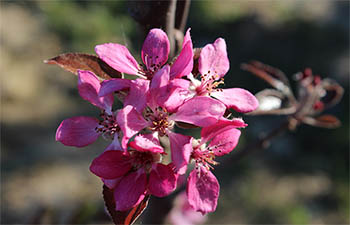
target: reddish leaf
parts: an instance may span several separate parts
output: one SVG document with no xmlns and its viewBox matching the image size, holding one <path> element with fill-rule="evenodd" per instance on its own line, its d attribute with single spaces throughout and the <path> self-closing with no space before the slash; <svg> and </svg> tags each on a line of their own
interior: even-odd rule
<svg viewBox="0 0 350 225">
<path fill-rule="evenodd" d="M 303 119 L 303 122 L 310 125 L 319 127 L 330 128 L 336 128 L 340 126 L 341 124 L 341 123 L 335 116 L 329 115 L 323 115 L 316 118 L 308 117 L 307 117 Z"/>
<path fill-rule="evenodd" d="M 138 205 L 131 209 L 127 211 L 116 211 L 115 209 L 116 207 L 114 197 L 113 190 L 109 189 L 107 186 L 103 185 L 103 196 L 105 203 L 105 205 L 112 220 L 113 220 L 114 224 L 129 225 L 133 224 L 146 208 L 147 207 L 150 196 L 146 195 L 144 199 Z"/>
<path fill-rule="evenodd" d="M 94 72 L 98 76 L 104 79 L 121 78 L 121 73 L 117 71 L 111 67 L 95 55 L 91 55 L 82 53 L 66 53 L 44 61 L 44 63 L 50 64 L 54 64 L 58 65 L 64 69 L 77 75 L 77 70 L 88 70 Z"/>
</svg>

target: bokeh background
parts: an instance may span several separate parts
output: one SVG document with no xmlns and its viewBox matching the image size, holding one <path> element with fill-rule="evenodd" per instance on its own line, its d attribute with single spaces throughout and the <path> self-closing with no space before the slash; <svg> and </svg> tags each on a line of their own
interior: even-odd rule
<svg viewBox="0 0 350 225">
<path fill-rule="evenodd" d="M 262 81 L 241 69 L 239 64 L 255 59 L 281 69 L 290 77 L 306 67 L 311 67 L 316 74 L 334 79 L 346 89 L 341 103 L 327 112 L 339 117 L 343 124 L 340 128 L 332 130 L 302 125 L 294 132 L 287 132 L 272 141 L 269 147 L 239 161 L 216 173 L 221 185 L 221 194 L 216 212 L 209 215 L 208 224 L 349 224 L 349 2 L 345 1 L 225 1 L 192 1 L 187 27 L 191 27 L 192 39 L 195 47 L 200 47 L 222 36 L 227 42 L 231 68 L 225 79 L 226 87 L 243 87 L 255 93 L 269 86 Z M 138 59 L 144 36 L 138 24 L 129 16 L 125 1 L 0 1 L 1 46 L 0 51 L 1 79 L 1 224 L 8 224 L 68 224 L 111 223 L 104 211 L 100 180 L 88 171 L 90 161 L 103 150 L 108 143 L 101 139 L 89 147 L 82 149 L 67 147 L 54 141 L 56 128 L 63 119 L 74 116 L 83 115 L 98 116 L 98 110 L 79 97 L 76 87 L 76 77 L 58 67 L 43 64 L 43 60 L 67 52 L 77 52 L 94 53 L 94 46 L 106 42 L 115 42 L 127 45 Z M 278 126 L 286 118 L 274 116 L 243 117 L 250 124 L 244 131 L 237 151 L 261 135 Z"/>
</svg>

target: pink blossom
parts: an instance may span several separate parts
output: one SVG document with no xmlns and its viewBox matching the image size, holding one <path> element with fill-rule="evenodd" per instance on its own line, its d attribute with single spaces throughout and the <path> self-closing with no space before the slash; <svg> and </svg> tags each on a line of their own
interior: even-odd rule
<svg viewBox="0 0 350 225">
<path fill-rule="evenodd" d="M 114 190 L 114 195 L 116 203 L 116 210 L 123 211 L 130 209 L 140 202 L 146 194 L 151 194 L 159 197 L 163 197 L 169 194 L 175 189 L 177 176 L 170 165 L 161 164 L 161 158 L 164 151 L 160 145 L 159 140 L 149 133 L 145 135 L 136 136 L 134 141 L 129 144 L 131 148 L 128 152 L 110 150 L 103 153 L 93 161 L 90 167 L 91 172 L 102 178 L 106 185 Z"/>
<path fill-rule="evenodd" d="M 101 134 L 112 139 L 120 133 L 120 129 L 116 121 L 116 113 L 112 112 L 113 96 L 109 94 L 102 97 L 98 96 L 101 86 L 97 77 L 91 71 L 78 71 L 78 87 L 79 93 L 83 99 L 88 100 L 92 104 L 98 107 L 102 110 L 100 121 L 93 117 L 82 116 L 74 117 L 64 120 L 59 126 L 56 132 L 56 140 L 59 141 L 65 145 L 79 147 L 84 147 L 94 142 Z"/>
<path fill-rule="evenodd" d="M 137 75 L 142 78 L 151 79 L 156 72 L 167 62 L 170 49 L 170 46 L 168 38 L 165 32 L 160 29 L 152 29 L 147 36 L 142 47 L 141 56 L 144 66 L 145 67 L 140 66 L 136 60 L 131 54 L 125 46 L 114 43 L 108 43 L 95 46 L 95 50 L 98 56 L 109 65 L 118 71 L 133 75 Z M 178 78 L 188 74 L 192 71 L 193 63 L 193 55 L 192 42 L 190 37 L 189 28 L 185 36 L 182 49 L 179 55 L 173 65 L 170 73 L 172 78 Z"/>
<path fill-rule="evenodd" d="M 221 120 L 215 125 L 203 128 L 201 132 L 201 140 L 193 140 L 193 150 L 190 157 L 195 163 L 195 169 L 190 174 L 188 178 L 187 192 L 188 202 L 190 206 L 197 211 L 201 212 L 203 214 L 215 211 L 219 194 L 220 186 L 215 176 L 210 171 L 213 165 L 217 164 L 214 160 L 216 156 L 220 156 L 230 153 L 236 146 L 240 136 L 240 131 L 235 128 L 247 126 L 241 119 L 236 119 L 231 121 L 227 120 Z"/>
<path fill-rule="evenodd" d="M 236 88 L 222 89 L 218 88 L 219 85 L 224 84 L 223 78 L 229 69 L 229 62 L 226 49 L 226 44 L 224 39 L 219 38 L 212 44 L 207 44 L 201 51 L 198 63 L 199 64 L 198 69 L 201 75 L 201 79 L 200 81 L 194 78 L 192 74 L 187 77 L 192 81 L 192 85 L 191 89 L 199 96 L 209 96 L 213 97 L 217 99 L 226 105 L 226 107 L 235 109 L 236 111 L 244 113 L 249 112 L 255 110 L 258 106 L 258 102 L 254 95 L 253 95 L 248 91 L 240 88 Z"/>
<path fill-rule="evenodd" d="M 170 212 L 168 216 L 168 219 L 171 224 L 176 225 L 189 225 L 204 224 L 207 219 L 207 215 L 203 215 L 200 213 L 195 211 L 188 203 L 185 192 L 181 192 L 181 193 L 177 195 L 176 199 L 174 201 L 174 206 Z"/>
<path fill-rule="evenodd" d="M 156 133 L 160 136 L 169 136 L 173 163 L 175 164 L 177 171 L 181 173 L 185 172 L 189 157 L 189 153 L 191 150 L 191 138 L 180 134 L 176 134 L 172 132 L 173 128 L 177 121 L 191 124 L 202 127 L 210 126 L 218 122 L 224 115 L 226 108 L 221 102 L 212 98 L 205 96 L 199 96 L 191 99 L 185 102 L 178 101 L 172 95 L 179 94 L 175 92 L 168 93 L 169 70 L 169 66 L 166 66 L 157 72 L 151 82 L 148 94 L 147 102 L 147 106 L 142 114 L 133 107 L 129 105 L 120 110 L 117 120 L 120 127 L 123 132 L 122 145 L 124 148 L 127 144 L 128 140 L 145 128 L 149 131 Z M 166 104 L 169 99 L 174 99 L 174 105 L 184 103 L 173 108 L 169 111 Z"/>
</svg>

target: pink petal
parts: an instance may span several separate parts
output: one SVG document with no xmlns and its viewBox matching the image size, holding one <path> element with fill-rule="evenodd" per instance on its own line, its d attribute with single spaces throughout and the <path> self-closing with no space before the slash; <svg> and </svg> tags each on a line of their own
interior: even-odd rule
<svg viewBox="0 0 350 225">
<path fill-rule="evenodd" d="M 86 117 L 83 116 L 79 117 L 74 117 L 64 120 L 59 126 L 56 132 L 56 141 L 59 141 L 65 145 L 69 146 L 82 147 L 86 146 L 92 143 L 96 140 L 99 135 L 95 129 L 98 125 L 99 121 L 95 118 L 91 117 Z"/>
<path fill-rule="evenodd" d="M 207 170 L 203 167 L 200 167 L 200 172 L 198 175 L 196 170 L 193 170 L 190 174 L 188 178 L 187 192 L 188 202 L 195 210 L 200 212 L 204 214 L 215 211 L 219 194 L 220 187 L 218 182 L 215 176 L 211 172 Z"/>
<path fill-rule="evenodd" d="M 154 165 L 151 171 L 149 179 L 149 186 L 148 188 L 151 194 L 156 196 L 159 197 L 163 197 L 169 195 L 176 187 L 176 176 L 170 166 L 164 165 L 159 163 Z"/>
<path fill-rule="evenodd" d="M 183 174 L 186 172 L 187 166 L 189 162 L 190 155 L 192 151 L 192 137 L 172 132 L 169 132 L 168 134 L 170 142 L 171 152 L 171 158 L 174 165 L 177 173 L 179 174 Z"/>
<path fill-rule="evenodd" d="M 164 101 L 168 98 L 169 94 L 168 93 L 169 76 L 170 67 L 169 65 L 165 65 L 164 67 L 155 73 L 151 82 L 150 86 L 150 90 L 148 98 L 149 104 L 151 108 L 153 108 L 159 106 L 163 106 Z"/>
<path fill-rule="evenodd" d="M 229 68 L 229 61 L 227 55 L 225 39 L 219 38 L 212 44 L 207 44 L 201 51 L 198 63 L 199 63 L 199 71 L 202 75 L 206 74 L 215 75 L 219 75 L 218 79 L 222 77 L 228 72 Z"/>
<path fill-rule="evenodd" d="M 218 101 L 212 98 L 205 96 L 199 96 L 189 100 L 179 107 L 177 112 L 170 117 L 170 119 L 187 123 L 193 124 L 197 126 L 204 127 L 212 125 L 216 123 L 224 114 L 226 109 L 225 105 Z"/>
<path fill-rule="evenodd" d="M 189 42 L 193 43 L 192 42 L 191 38 L 190 33 L 191 28 L 188 28 L 184 37 L 182 45 L 182 47 L 183 49 L 185 45 Z"/>
<path fill-rule="evenodd" d="M 139 65 L 135 59 L 130 53 L 128 49 L 124 46 L 119 44 L 111 43 L 108 43 L 104 44 L 98 45 L 95 47 L 95 51 L 99 57 L 100 58 L 110 66 L 120 72 L 134 75 L 138 75 L 139 67 Z"/>
<path fill-rule="evenodd" d="M 114 179 L 122 176 L 129 172 L 132 167 L 132 165 L 130 161 L 130 156 L 129 156 L 122 151 L 117 151 L 109 150 L 111 151 L 106 151 L 96 158 L 95 158 L 90 166 L 90 171 L 96 175 L 97 176 L 106 179 Z"/>
<path fill-rule="evenodd" d="M 184 38 L 182 49 L 179 55 L 176 60 L 171 67 L 170 74 L 170 79 L 179 78 L 186 75 L 190 74 L 193 68 L 193 47 L 190 35 L 190 29 L 188 29 Z"/>
<path fill-rule="evenodd" d="M 229 153 L 230 152 L 237 146 L 241 132 L 237 129 L 236 129 L 232 126 L 228 129 L 223 130 L 216 135 L 211 141 L 208 147 L 213 150 L 215 155 L 217 156 L 221 156 Z"/>
<path fill-rule="evenodd" d="M 242 119 L 238 118 L 237 118 L 230 120 L 225 118 L 221 118 L 218 122 L 211 126 L 205 127 L 201 130 L 201 141 L 204 143 L 208 141 L 220 133 L 228 129 L 237 128 L 242 128 L 247 126 L 247 125 Z"/>
<path fill-rule="evenodd" d="M 256 109 L 259 105 L 258 101 L 255 96 L 250 93 L 249 91 L 239 88 L 231 88 L 229 89 L 222 89 L 222 91 L 212 92 L 210 96 L 214 97 L 224 103 L 228 108 L 232 108 L 237 111 L 243 113 L 250 112 Z"/>
<path fill-rule="evenodd" d="M 125 150 L 126 149 L 129 139 L 135 135 L 144 128 L 148 125 L 148 122 L 144 119 L 140 113 L 138 113 L 134 107 L 130 105 L 128 105 L 124 107 L 124 108 L 120 110 L 117 116 L 117 122 L 122 131 L 124 135 L 122 139 L 122 146 Z"/>
<path fill-rule="evenodd" d="M 128 94 L 124 100 L 124 106 L 128 105 L 132 105 L 141 114 L 143 110 L 146 106 L 147 102 L 147 97 L 146 93 L 148 92 L 149 86 L 149 80 L 141 79 L 134 79 L 136 80 L 131 80 L 130 89 L 129 93 Z"/>
<path fill-rule="evenodd" d="M 116 203 L 116 210 L 119 211 L 125 211 L 130 209 L 134 206 L 144 198 L 144 194 L 146 190 L 147 181 L 147 177 L 146 173 L 145 173 L 140 170 L 138 170 L 138 171 L 130 173 L 123 178 L 119 183 L 117 187 L 114 190 L 114 196 Z"/>
<path fill-rule="evenodd" d="M 177 111 L 178 107 L 182 105 L 186 100 L 194 96 L 192 94 L 189 90 L 190 82 L 190 81 L 183 79 L 175 79 L 171 80 L 168 86 L 168 96 L 162 105 L 166 108 L 169 113 L 172 113 Z"/>
<path fill-rule="evenodd" d="M 142 152 L 162 153 L 164 153 L 164 150 L 159 141 L 158 138 L 157 138 L 151 134 L 145 134 L 143 135 L 139 135 L 135 137 L 134 141 L 130 142 L 129 145 L 132 148 Z"/>
<path fill-rule="evenodd" d="M 189 225 L 204 224 L 207 219 L 207 216 L 195 211 L 188 203 L 187 198 L 185 191 L 184 191 L 179 194 L 176 197 L 174 201 L 175 203 L 173 208 L 169 214 L 168 218 L 173 225 Z"/>
<path fill-rule="evenodd" d="M 112 79 L 103 81 L 101 85 L 101 87 L 99 93 L 98 93 L 100 97 L 110 94 L 112 94 L 117 91 L 120 91 L 126 89 L 130 87 L 131 81 L 126 79 L 122 79 L 114 78 Z"/>
<path fill-rule="evenodd" d="M 120 177 L 113 179 L 104 179 L 102 178 L 103 183 L 110 189 L 114 189 L 119 183 L 121 179 L 122 181 L 123 176 L 121 177 Z"/>
<path fill-rule="evenodd" d="M 95 74 L 89 71 L 78 70 L 78 87 L 79 93 L 83 99 L 87 100 L 88 101 L 92 104 L 96 106 L 109 112 L 111 112 L 111 110 L 113 102 L 113 96 L 111 95 L 107 95 L 103 97 L 99 97 L 98 93 L 99 93 L 101 85 L 99 80 Z"/>
<path fill-rule="evenodd" d="M 152 29 L 148 34 L 143 44 L 141 55 L 143 61 L 147 68 L 148 69 L 149 69 L 154 65 L 162 66 L 167 61 L 169 52 L 170 50 L 170 46 L 168 38 L 165 32 L 160 29 Z"/>
<path fill-rule="evenodd" d="M 120 144 L 118 137 L 118 133 L 115 133 L 114 136 L 114 138 L 111 143 L 105 150 L 105 151 L 112 150 L 118 150 L 123 151 L 123 149 L 121 145 Z"/>
</svg>

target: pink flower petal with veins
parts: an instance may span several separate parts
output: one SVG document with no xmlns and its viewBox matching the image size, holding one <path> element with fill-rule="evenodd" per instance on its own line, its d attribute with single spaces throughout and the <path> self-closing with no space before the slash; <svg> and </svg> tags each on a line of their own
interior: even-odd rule
<svg viewBox="0 0 350 225">
<path fill-rule="evenodd" d="M 129 145 L 132 148 L 142 152 L 160 153 L 164 153 L 164 150 L 159 141 L 158 138 L 157 138 L 151 134 L 145 134 L 143 135 L 139 135 L 135 137 L 134 141 L 130 142 Z"/>
<path fill-rule="evenodd" d="M 186 75 L 190 74 L 193 68 L 193 48 L 192 41 L 190 35 L 190 29 L 188 29 L 184 38 L 182 49 L 179 55 L 171 67 L 170 74 L 170 79 L 179 78 L 180 78 Z"/>
<path fill-rule="evenodd" d="M 98 93 L 99 93 L 101 85 L 100 82 L 95 74 L 89 71 L 78 70 L 78 87 L 79 93 L 83 99 L 87 100 L 88 101 L 92 104 L 98 107 L 107 111 L 107 112 L 111 112 L 113 101 L 113 96 L 111 95 L 107 95 L 103 97 L 99 97 Z"/>
<path fill-rule="evenodd" d="M 149 124 L 142 116 L 140 113 L 138 113 L 134 107 L 130 105 L 127 105 L 122 109 L 118 112 L 117 119 L 117 121 L 124 135 L 122 139 L 122 146 L 125 150 L 128 142 L 131 137 L 132 137 L 144 128 Z"/>
<path fill-rule="evenodd" d="M 211 126 L 205 127 L 201 130 L 201 141 L 204 143 L 210 140 L 221 132 L 222 132 L 228 129 L 237 128 L 242 128 L 248 126 L 242 119 L 238 118 L 233 119 L 231 120 L 224 118 L 222 118 L 215 124 Z"/>
<path fill-rule="evenodd" d="M 226 108 L 224 104 L 219 101 L 209 97 L 205 96 L 200 96 L 191 99 L 186 102 L 181 106 L 179 107 L 177 112 L 170 117 L 170 119 L 177 121 L 193 124 L 197 126 L 204 127 L 209 126 L 214 124 L 224 115 Z"/>
<path fill-rule="evenodd" d="M 180 79 L 174 78 L 176 79 L 170 80 L 168 87 L 168 96 L 164 102 L 163 101 L 163 106 L 166 108 L 169 113 L 173 113 L 177 111 L 178 107 L 182 105 L 188 99 L 193 97 L 193 96 L 189 90 L 190 82 L 190 81 L 184 79 Z"/>
<path fill-rule="evenodd" d="M 259 104 L 258 101 L 254 95 L 253 95 L 248 91 L 244 89 L 238 88 L 232 88 L 228 89 L 222 89 L 222 91 L 212 92 L 210 96 L 214 97 L 224 103 L 228 108 L 232 108 L 237 111 L 243 113 L 251 112 L 257 108 Z"/>
<path fill-rule="evenodd" d="M 218 79 L 222 77 L 228 72 L 229 68 L 229 61 L 227 55 L 226 44 L 224 39 L 220 38 L 219 38 L 212 44 L 207 44 L 201 51 L 198 63 L 199 63 L 199 65 L 198 69 L 201 74 L 219 75 Z"/>
<path fill-rule="evenodd" d="M 95 51 L 99 57 L 100 58 L 110 66 L 120 72 L 134 75 L 138 75 L 139 69 L 140 71 L 139 65 L 135 59 L 130 53 L 128 49 L 124 46 L 119 44 L 113 43 L 107 43 L 105 44 L 98 45 L 95 47 Z"/>
<path fill-rule="evenodd" d="M 129 172 L 132 167 L 132 165 L 130 161 L 130 156 L 126 155 L 123 151 L 117 151 L 109 150 L 111 151 L 106 151 L 101 154 L 101 155 L 94 159 L 90 166 L 90 171 L 96 175 L 97 176 L 106 179 L 114 179 L 122 176 Z"/>
<path fill-rule="evenodd" d="M 190 155 L 192 151 L 192 137 L 172 132 L 168 132 L 168 134 L 170 142 L 171 152 L 171 156 L 172 162 L 175 167 L 177 173 L 179 174 L 183 174 L 185 173 L 187 169 L 187 165 L 189 162 Z"/>
<path fill-rule="evenodd" d="M 203 167 L 200 167 L 200 172 L 198 175 L 196 170 L 193 170 L 190 174 L 188 178 L 187 191 L 188 202 L 195 210 L 200 212 L 204 214 L 215 211 L 219 194 L 220 187 L 218 182 L 215 176 L 209 171 Z"/>
<path fill-rule="evenodd" d="M 211 148 L 216 156 L 221 156 L 229 153 L 230 152 L 237 146 L 241 132 L 237 129 L 230 125 L 229 129 L 223 129 L 218 132 L 211 141 L 208 147 Z"/>
<path fill-rule="evenodd" d="M 116 210 L 119 211 L 125 211 L 130 209 L 140 202 L 144 197 L 144 196 L 146 189 L 147 181 L 147 177 L 146 172 L 145 174 L 143 170 L 138 170 L 135 172 L 130 173 L 124 177 L 123 178 L 119 183 L 114 190 L 114 196 L 116 203 Z"/>
<path fill-rule="evenodd" d="M 169 195 L 176 187 L 176 176 L 170 166 L 165 165 L 158 163 L 153 165 L 149 178 L 149 186 L 148 188 L 151 194 L 156 196 L 159 197 L 163 197 Z"/>
<path fill-rule="evenodd" d="M 152 65 L 157 65 L 161 66 L 166 63 L 170 50 L 170 46 L 168 38 L 165 32 L 160 29 L 152 29 L 148 34 L 143 44 L 141 55 L 143 61 L 147 68 L 147 69 L 151 69 Z"/>
<path fill-rule="evenodd" d="M 109 189 L 113 189 L 119 184 L 120 180 L 124 177 L 117 177 L 119 178 L 111 179 L 103 179 L 102 177 L 102 181 Z"/>
<path fill-rule="evenodd" d="M 101 84 L 101 87 L 99 93 L 98 93 L 100 97 L 110 94 L 113 94 L 114 92 L 124 90 L 129 88 L 131 83 L 131 80 L 115 78 L 112 79 L 103 81 Z"/>
<path fill-rule="evenodd" d="M 163 104 L 167 99 L 169 95 L 168 89 L 169 79 L 169 75 L 170 67 L 169 65 L 165 65 L 164 67 L 155 73 L 151 82 L 149 91 L 148 102 L 150 107 L 153 108 L 158 106 L 162 106 L 163 108 Z"/>
<path fill-rule="evenodd" d="M 82 147 L 86 146 L 96 141 L 99 135 L 95 129 L 98 125 L 99 121 L 95 118 L 91 117 L 79 116 L 81 117 L 73 117 L 62 121 L 58 128 L 56 132 L 56 141 L 59 141 L 65 145 L 69 146 Z"/>
<path fill-rule="evenodd" d="M 134 106 L 136 110 L 141 114 L 143 110 L 146 106 L 147 102 L 147 97 L 146 93 L 148 92 L 149 86 L 149 80 L 141 79 L 142 78 L 139 79 L 131 80 L 130 89 L 128 94 L 124 100 L 124 106 L 129 105 L 130 105 Z"/>
</svg>

